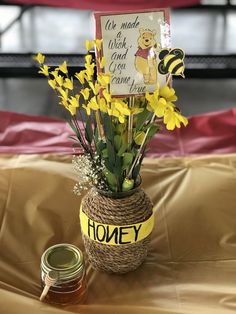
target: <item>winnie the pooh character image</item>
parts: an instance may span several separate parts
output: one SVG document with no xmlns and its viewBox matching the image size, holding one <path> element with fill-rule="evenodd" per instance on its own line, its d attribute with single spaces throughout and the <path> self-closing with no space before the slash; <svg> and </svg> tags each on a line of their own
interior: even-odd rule
<svg viewBox="0 0 236 314">
<path fill-rule="evenodd" d="M 137 71 L 143 75 L 143 79 L 145 84 L 148 85 L 152 85 L 157 83 L 157 59 L 156 51 L 160 49 L 160 44 L 156 42 L 155 38 L 156 32 L 155 30 L 145 29 L 141 28 L 139 31 L 138 44 L 138 49 L 136 53 L 135 54 L 135 67 Z"/>
</svg>

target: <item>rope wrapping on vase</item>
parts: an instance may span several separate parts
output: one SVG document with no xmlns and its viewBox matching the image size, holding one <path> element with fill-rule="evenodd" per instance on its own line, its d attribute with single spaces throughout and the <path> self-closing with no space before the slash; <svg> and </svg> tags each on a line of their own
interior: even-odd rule
<svg viewBox="0 0 236 314">
<path fill-rule="evenodd" d="M 140 188 L 131 195 L 120 199 L 116 199 L 102 195 L 93 187 L 84 197 L 81 205 L 82 215 L 81 225 L 83 241 L 88 258 L 93 268 L 100 271 L 104 271 L 112 273 L 125 273 L 133 270 L 140 266 L 146 258 L 151 237 L 151 231 L 154 223 L 153 204 L 145 192 Z M 146 222 L 148 226 L 147 230 L 140 239 L 142 225 Z M 100 243 L 110 239 L 108 238 L 111 237 L 110 241 L 114 241 L 114 244 Z M 104 236 L 107 226 L 109 226 L 109 234 Z M 132 241 L 130 240 L 128 235 L 124 233 L 129 231 Z M 97 226 L 99 230 L 99 236 L 96 232 Z M 133 243 L 119 243 L 129 241 Z M 132 228 L 126 229 L 123 228 L 133 226 Z M 123 229 L 114 229 L 117 227 Z M 119 239 L 121 234 L 121 242 Z M 90 223 L 90 228 L 87 224 Z M 115 243 L 117 239 L 117 244 Z"/>
</svg>

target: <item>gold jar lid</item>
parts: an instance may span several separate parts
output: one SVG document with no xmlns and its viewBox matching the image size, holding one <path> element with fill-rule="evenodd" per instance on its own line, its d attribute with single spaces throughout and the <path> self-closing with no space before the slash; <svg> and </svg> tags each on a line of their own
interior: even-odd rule
<svg viewBox="0 0 236 314">
<path fill-rule="evenodd" d="M 60 281 L 67 281 L 79 277 L 83 273 L 84 267 L 84 260 L 83 255 L 80 249 L 73 245 L 64 243 L 63 244 L 59 244 L 49 247 L 43 254 L 41 260 L 41 267 L 42 271 L 45 275 L 50 272 L 53 271 L 57 273 L 58 279 Z"/>
</svg>

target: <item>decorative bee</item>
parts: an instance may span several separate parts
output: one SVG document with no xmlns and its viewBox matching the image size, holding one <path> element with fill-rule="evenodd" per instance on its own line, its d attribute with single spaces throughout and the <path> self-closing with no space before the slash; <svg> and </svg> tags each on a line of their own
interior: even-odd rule
<svg viewBox="0 0 236 314">
<path fill-rule="evenodd" d="M 183 71 L 184 73 L 185 66 L 183 60 L 185 55 L 183 50 L 178 48 L 174 48 L 176 49 L 164 49 L 160 51 L 159 55 L 159 59 L 161 60 L 158 66 L 158 70 L 160 74 L 165 74 L 169 73 L 172 75 L 180 76 L 178 75 L 184 76 Z"/>
</svg>

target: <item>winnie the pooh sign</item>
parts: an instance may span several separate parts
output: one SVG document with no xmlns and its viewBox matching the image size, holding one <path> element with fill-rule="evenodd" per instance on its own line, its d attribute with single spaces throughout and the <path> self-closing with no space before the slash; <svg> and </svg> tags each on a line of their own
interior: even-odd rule
<svg viewBox="0 0 236 314">
<path fill-rule="evenodd" d="M 129 12 L 113 12 L 95 13 L 96 23 L 96 37 L 103 40 L 101 53 L 97 57 L 101 58 L 101 55 L 105 57 L 106 63 L 104 70 L 111 73 L 111 91 L 114 96 L 127 96 L 143 94 L 147 91 L 152 92 L 156 90 L 157 84 L 163 85 L 166 81 L 166 74 L 158 72 L 159 58 L 159 53 L 164 48 L 170 48 L 170 38 L 169 13 L 167 9 L 158 9 L 160 10 Z"/>
</svg>

